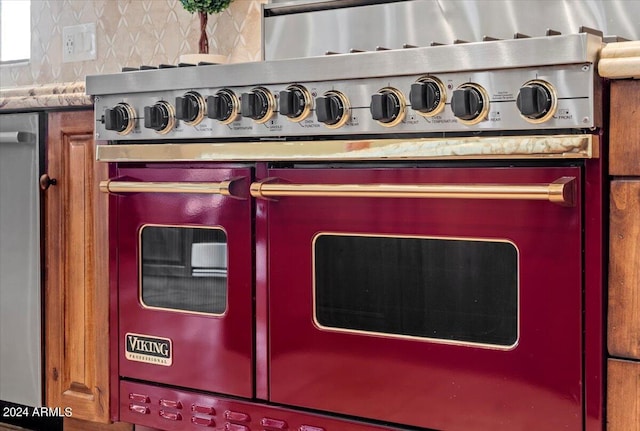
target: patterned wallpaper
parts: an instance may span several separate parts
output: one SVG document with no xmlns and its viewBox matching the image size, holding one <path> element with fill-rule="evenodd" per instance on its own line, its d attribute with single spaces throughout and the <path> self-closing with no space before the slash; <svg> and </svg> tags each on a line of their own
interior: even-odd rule
<svg viewBox="0 0 640 431">
<path fill-rule="evenodd" d="M 191 14 L 184 10 L 179 0 L 32 0 L 31 23 L 32 27 L 31 60 L 28 64 L 0 66 L 0 80 L 2 88 L 46 83 L 83 81 L 86 75 L 118 72 L 124 66 L 157 65 L 164 63 L 177 65 L 180 55 L 198 53 L 199 21 L 197 14 Z M 208 25 L 210 53 L 226 55 L 229 62 L 259 61 L 261 57 L 261 4 L 267 0 L 234 0 L 230 8 L 220 14 L 209 16 Z M 91 61 L 62 63 L 62 27 L 72 25 L 92 23 L 96 23 L 97 60 Z"/>
</svg>

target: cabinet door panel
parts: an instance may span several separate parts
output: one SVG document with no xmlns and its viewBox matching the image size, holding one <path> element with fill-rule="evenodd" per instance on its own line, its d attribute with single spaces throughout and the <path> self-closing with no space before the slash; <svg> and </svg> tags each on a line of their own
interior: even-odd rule
<svg viewBox="0 0 640 431">
<path fill-rule="evenodd" d="M 95 143 L 93 137 L 93 111 L 72 111 L 49 114 L 47 149 L 47 173 L 58 182 L 44 192 L 45 210 L 45 244 L 46 394 L 46 405 L 72 408 L 74 418 L 102 422 L 109 422 L 108 340 L 108 264 L 106 244 L 106 197 L 100 194 L 97 187 L 99 180 L 107 177 L 107 166 L 95 163 Z"/>
<path fill-rule="evenodd" d="M 637 430 L 640 423 L 640 362 L 614 359 L 608 359 L 608 380 L 607 384 L 608 388 L 607 413 L 607 431 L 624 431 Z"/>
<path fill-rule="evenodd" d="M 611 355 L 619 357 L 640 360 L 640 294 L 640 242 L 640 180 L 632 180 L 620 179 L 611 182 L 610 229 L 609 278 L 608 323 L 608 348 Z"/>
<path fill-rule="evenodd" d="M 611 84 L 610 133 L 610 143 L 609 166 L 611 175 L 624 176 L 640 176 L 640 141 L 638 137 L 640 133 L 640 112 L 637 108 L 640 104 L 640 83 L 636 80 L 614 80 Z"/>
</svg>

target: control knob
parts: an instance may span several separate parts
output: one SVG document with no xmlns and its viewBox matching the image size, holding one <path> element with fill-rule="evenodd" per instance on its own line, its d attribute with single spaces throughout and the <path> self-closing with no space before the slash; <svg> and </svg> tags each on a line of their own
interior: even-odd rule
<svg viewBox="0 0 640 431">
<path fill-rule="evenodd" d="M 135 125 L 135 111 L 128 103 L 120 103 L 111 108 L 105 110 L 103 118 L 103 122 L 106 130 L 116 131 L 118 134 L 125 135 L 131 132 Z"/>
<path fill-rule="evenodd" d="M 175 111 L 172 105 L 165 101 L 160 101 L 151 106 L 144 106 L 144 127 L 147 128 L 152 129 L 161 134 L 165 134 L 172 130 L 175 124 Z"/>
<path fill-rule="evenodd" d="M 175 115 L 177 119 L 182 120 L 187 124 L 194 126 L 200 123 L 204 117 L 206 108 L 204 99 L 200 94 L 194 91 L 189 91 L 181 97 L 176 97 L 175 102 Z"/>
<path fill-rule="evenodd" d="M 532 123 L 542 123 L 552 117 L 555 113 L 557 105 L 557 99 L 554 89 L 549 83 L 539 80 L 533 80 L 526 83 L 521 87 L 516 100 L 516 105 L 522 117 L 526 120 Z"/>
<path fill-rule="evenodd" d="M 348 121 L 350 114 L 350 107 L 348 99 L 343 93 L 333 90 L 327 92 L 322 96 L 316 98 L 315 101 L 317 121 L 324 123 L 328 128 L 338 128 L 344 125 Z"/>
<path fill-rule="evenodd" d="M 424 77 L 411 85 L 410 98 L 411 107 L 421 115 L 428 117 L 434 116 L 438 114 L 444 109 L 446 98 L 446 91 L 443 84 L 437 79 L 429 77 Z"/>
<path fill-rule="evenodd" d="M 305 87 L 298 85 L 292 85 L 279 93 L 279 113 L 296 122 L 300 122 L 308 116 L 311 111 L 311 96 L 309 92 Z"/>
<path fill-rule="evenodd" d="M 241 113 L 243 117 L 247 117 L 252 119 L 258 123 L 265 123 L 273 116 L 275 107 L 275 101 L 273 96 L 267 89 L 260 87 L 256 87 L 248 93 L 243 93 L 241 97 Z"/>
<path fill-rule="evenodd" d="M 451 106 L 453 113 L 461 123 L 469 125 L 476 124 L 486 119 L 489 108 L 489 104 L 488 97 L 485 90 L 477 84 L 464 84 L 453 91 Z"/>
<path fill-rule="evenodd" d="M 230 90 L 224 89 L 219 91 L 214 95 L 207 97 L 207 117 L 220 121 L 224 124 L 228 124 L 232 122 L 237 118 L 239 110 L 239 104 L 237 96 Z"/>
<path fill-rule="evenodd" d="M 394 126 L 400 123 L 404 118 L 406 110 L 406 103 L 403 95 L 398 89 L 387 87 L 382 89 L 371 97 L 370 110 L 373 119 L 383 126 L 388 127 Z"/>
</svg>

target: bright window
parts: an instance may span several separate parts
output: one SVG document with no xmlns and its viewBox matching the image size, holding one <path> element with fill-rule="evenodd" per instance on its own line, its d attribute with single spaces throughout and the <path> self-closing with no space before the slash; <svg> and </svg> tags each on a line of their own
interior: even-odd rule
<svg viewBox="0 0 640 431">
<path fill-rule="evenodd" d="M 30 14 L 31 4 L 31 0 L 0 0 L 0 62 L 7 63 L 26 61 L 30 60 L 31 32 Z"/>
</svg>

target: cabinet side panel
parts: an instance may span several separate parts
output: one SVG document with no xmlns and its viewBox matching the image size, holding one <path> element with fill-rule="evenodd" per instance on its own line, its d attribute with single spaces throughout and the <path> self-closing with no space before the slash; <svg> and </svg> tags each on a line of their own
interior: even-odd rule
<svg viewBox="0 0 640 431">
<path fill-rule="evenodd" d="M 640 108 L 640 80 L 616 80 L 611 83 L 611 95 L 610 128 L 611 132 L 610 143 L 610 174 L 618 176 L 640 176 Z"/>
<path fill-rule="evenodd" d="M 108 423 L 109 384 L 108 375 L 108 272 L 104 267 L 108 265 L 106 245 L 106 223 L 95 208 L 107 208 L 99 201 L 108 199 L 99 193 L 97 185 L 100 179 L 106 178 L 106 167 L 95 163 L 95 143 L 93 137 L 93 111 L 73 111 L 50 113 L 48 132 L 48 174 L 58 182 L 46 191 L 46 275 L 45 279 L 46 291 L 46 351 L 47 405 L 73 409 L 73 418 Z"/>
</svg>

